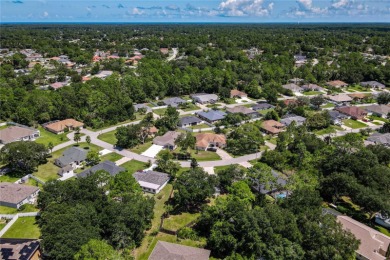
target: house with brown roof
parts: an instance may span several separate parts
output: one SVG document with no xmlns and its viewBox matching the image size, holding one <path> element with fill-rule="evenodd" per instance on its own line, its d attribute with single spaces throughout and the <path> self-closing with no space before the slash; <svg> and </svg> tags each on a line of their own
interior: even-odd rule
<svg viewBox="0 0 390 260">
<path fill-rule="evenodd" d="M 360 101 L 367 97 L 367 95 L 363 93 L 351 93 L 353 94 L 348 94 L 349 98 L 350 97 L 354 100 Z"/>
<path fill-rule="evenodd" d="M 346 106 L 344 107 L 339 107 L 335 108 L 335 110 L 348 116 L 356 120 L 360 120 L 367 116 L 367 112 L 359 107 L 353 106 Z"/>
<path fill-rule="evenodd" d="M 162 136 L 158 136 L 153 139 L 153 144 L 163 146 L 164 148 L 172 150 L 176 148 L 175 140 L 179 137 L 180 133 L 175 131 L 168 131 Z"/>
<path fill-rule="evenodd" d="M 56 134 L 60 134 L 64 132 L 66 130 L 64 129 L 73 130 L 77 128 L 83 128 L 84 124 L 81 122 L 77 121 L 74 119 L 66 119 L 58 121 L 60 120 L 50 122 L 43 125 L 43 127 L 47 130 Z"/>
<path fill-rule="evenodd" d="M 158 241 L 156 245 L 148 259 L 149 260 L 208 260 L 211 252 L 212 251 L 199 248 L 192 247 L 171 243 L 162 241 Z"/>
<path fill-rule="evenodd" d="M 352 233 L 360 242 L 359 248 L 356 252 L 356 259 L 385 260 L 389 258 L 385 256 L 389 254 L 390 246 L 390 237 L 383 234 L 378 231 L 371 228 L 347 216 L 343 215 L 337 216 L 337 221 L 342 224 L 343 229 L 348 231 Z"/>
<path fill-rule="evenodd" d="M 247 94 L 244 92 L 240 91 L 236 89 L 234 89 L 230 91 L 230 98 L 240 98 L 247 97 Z"/>
<path fill-rule="evenodd" d="M 284 105 L 288 106 L 291 105 L 296 105 L 297 104 L 297 100 L 295 99 L 286 99 L 284 100 L 283 101 Z"/>
<path fill-rule="evenodd" d="M 17 208 L 25 204 L 33 204 L 35 201 L 38 194 L 40 190 L 38 187 L 32 186 L 13 183 L 7 182 L 0 182 L 0 205 L 8 207 Z"/>
<path fill-rule="evenodd" d="M 268 134 L 275 135 L 285 130 L 285 125 L 277 121 L 273 120 L 266 120 L 261 123 L 261 128 L 264 132 Z"/>
<path fill-rule="evenodd" d="M 195 145 L 197 150 L 207 150 L 207 148 L 212 147 L 217 147 L 222 148 L 226 147 L 226 138 L 224 135 L 211 133 L 203 133 L 196 135 L 196 145 Z"/>
<path fill-rule="evenodd" d="M 234 106 L 236 107 L 228 108 L 226 110 L 227 113 L 235 114 L 240 113 L 245 115 L 251 118 L 256 118 L 260 116 L 258 112 L 248 108 L 244 106 Z"/>
<path fill-rule="evenodd" d="M 335 81 L 330 81 L 326 83 L 327 86 L 335 88 L 342 88 L 348 86 L 348 84 L 340 80 L 333 80 Z"/>
<path fill-rule="evenodd" d="M 339 105 L 343 104 L 345 105 L 352 101 L 353 100 L 349 95 L 345 94 L 339 94 L 335 95 L 325 95 L 324 98 L 330 101 L 335 104 Z"/>
<path fill-rule="evenodd" d="M 40 137 L 40 131 L 36 129 L 21 125 L 17 124 L 19 125 L 13 125 L 4 129 L 0 130 L 0 142 L 1 144 L 5 144 L 17 141 L 27 141 L 34 140 L 39 137 Z"/>
<path fill-rule="evenodd" d="M 169 49 L 167 48 L 160 48 L 160 52 L 165 55 L 167 55 L 169 53 Z"/>
<path fill-rule="evenodd" d="M 4 238 L 0 238 L 0 259 L 7 260 L 36 260 L 41 259 L 40 241 L 35 239 L 26 239 Z"/>
</svg>

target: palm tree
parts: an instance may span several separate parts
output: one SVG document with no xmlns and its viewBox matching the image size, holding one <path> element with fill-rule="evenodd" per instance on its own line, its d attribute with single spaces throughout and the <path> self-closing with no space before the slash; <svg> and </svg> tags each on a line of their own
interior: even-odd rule
<svg viewBox="0 0 390 260">
<path fill-rule="evenodd" d="M 74 136 L 74 141 L 78 144 L 81 139 L 81 135 L 79 133 L 75 133 Z"/>
</svg>

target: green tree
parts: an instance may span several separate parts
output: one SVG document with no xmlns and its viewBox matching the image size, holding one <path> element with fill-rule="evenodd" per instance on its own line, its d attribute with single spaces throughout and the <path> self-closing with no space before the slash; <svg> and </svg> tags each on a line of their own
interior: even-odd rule
<svg viewBox="0 0 390 260">
<path fill-rule="evenodd" d="M 75 260 L 93 259 L 102 260 L 119 260 L 123 259 L 118 252 L 116 252 L 112 246 L 108 244 L 104 241 L 95 239 L 91 239 L 90 241 L 81 247 L 74 257 Z"/>
<path fill-rule="evenodd" d="M 91 142 L 91 140 L 90 136 L 86 136 L 86 141 L 89 146 Z"/>
<path fill-rule="evenodd" d="M 260 146 L 264 144 L 263 136 L 257 127 L 253 124 L 245 124 L 235 129 L 229 134 L 227 142 L 227 146 L 226 150 L 230 152 L 235 155 L 249 154 L 257 152 L 260 150 Z"/>
<path fill-rule="evenodd" d="M 382 92 L 378 94 L 377 100 L 378 104 L 386 104 L 390 103 L 390 93 L 386 92 Z"/>
<path fill-rule="evenodd" d="M 89 151 L 86 158 L 86 162 L 88 166 L 92 166 L 97 165 L 100 161 L 99 153 L 96 151 L 91 151 L 93 150 Z"/>
<path fill-rule="evenodd" d="M 53 143 L 51 142 L 49 142 L 47 146 L 47 147 L 50 151 L 51 153 L 54 147 Z"/>
<path fill-rule="evenodd" d="M 81 139 L 81 134 L 76 132 L 74 135 L 74 141 L 78 144 Z"/>
<path fill-rule="evenodd" d="M 320 107 L 325 101 L 324 97 L 319 95 L 320 96 L 316 96 L 310 99 L 310 104 L 311 104 L 318 110 Z"/>
</svg>

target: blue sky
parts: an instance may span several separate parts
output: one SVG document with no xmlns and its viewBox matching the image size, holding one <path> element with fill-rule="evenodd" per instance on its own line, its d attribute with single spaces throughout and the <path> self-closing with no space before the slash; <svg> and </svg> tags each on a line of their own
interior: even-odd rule
<svg viewBox="0 0 390 260">
<path fill-rule="evenodd" d="M 108 1 L 98 0 L 69 0 L 65 1 L 51 0 L 0 0 L 1 22 L 125 22 L 256 22 L 260 23 L 271 22 L 390 22 L 390 0 L 208 0 L 190 1 L 186 0 L 166 1 L 128 1 L 112 0 Z"/>
</svg>

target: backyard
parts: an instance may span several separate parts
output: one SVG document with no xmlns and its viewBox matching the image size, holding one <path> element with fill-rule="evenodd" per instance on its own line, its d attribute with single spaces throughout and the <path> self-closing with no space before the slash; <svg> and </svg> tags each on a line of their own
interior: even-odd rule
<svg viewBox="0 0 390 260">
<path fill-rule="evenodd" d="M 335 107 L 335 104 L 331 103 L 327 103 L 327 104 L 321 106 L 321 108 L 331 108 Z"/>
<path fill-rule="evenodd" d="M 200 213 L 190 213 L 184 212 L 176 215 L 170 215 L 168 219 L 167 217 L 164 221 L 163 228 L 174 231 L 180 230 L 179 229 L 184 227 L 197 219 L 200 215 Z"/>
<path fill-rule="evenodd" d="M 367 127 L 368 125 L 358 121 L 351 119 L 347 119 L 343 121 L 344 125 L 353 129 L 357 129 Z"/>
<path fill-rule="evenodd" d="M 34 205 L 30 204 L 24 204 L 24 209 L 22 210 L 14 208 L 4 206 L 0 206 L 0 214 L 12 214 L 28 212 L 37 212 L 38 210 Z"/>
<path fill-rule="evenodd" d="M 117 140 L 115 134 L 116 134 L 116 130 L 115 130 L 113 131 L 112 131 L 100 134 L 99 136 L 98 134 L 98 139 L 99 139 L 106 142 L 111 144 L 114 145 L 116 144 Z"/>
<path fill-rule="evenodd" d="M 37 225 L 35 217 L 20 217 L 10 228 L 2 237 L 3 238 L 19 238 L 34 239 L 38 239 L 40 236 L 40 231 L 38 225 Z"/>
<path fill-rule="evenodd" d="M 60 134 L 55 134 L 46 130 L 41 126 L 39 126 L 38 129 L 40 132 L 40 137 L 36 139 L 36 142 L 47 146 L 50 142 L 55 146 L 64 142 L 68 141 L 70 140 L 66 137 L 66 133 Z"/>
<path fill-rule="evenodd" d="M 143 169 L 147 168 L 147 164 L 146 163 L 135 160 L 131 160 L 121 165 L 120 166 L 126 169 L 128 172 L 133 173 L 139 170 L 143 170 Z"/>
<path fill-rule="evenodd" d="M 183 109 L 180 110 L 187 112 L 188 111 L 200 110 L 200 107 L 199 107 L 192 103 L 187 102 L 187 107 Z"/>
<path fill-rule="evenodd" d="M 154 113 L 160 116 L 163 116 L 165 112 L 167 109 L 168 108 L 161 108 L 159 109 L 154 109 L 153 112 Z"/>
<path fill-rule="evenodd" d="M 315 95 L 324 94 L 322 92 L 318 91 L 306 91 L 302 93 L 305 95 Z"/>
<path fill-rule="evenodd" d="M 342 127 L 334 125 L 332 125 L 327 128 L 315 131 L 313 132 L 318 135 L 323 135 L 327 134 L 336 133 L 336 131 L 342 131 L 343 129 Z"/>
</svg>

